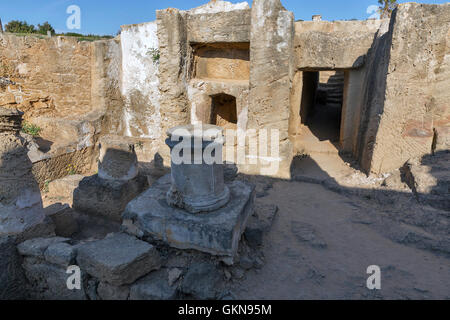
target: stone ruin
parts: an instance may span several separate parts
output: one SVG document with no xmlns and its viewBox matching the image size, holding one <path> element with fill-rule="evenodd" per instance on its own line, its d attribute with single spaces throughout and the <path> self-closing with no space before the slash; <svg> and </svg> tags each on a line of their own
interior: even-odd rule
<svg viewBox="0 0 450 320">
<path fill-rule="evenodd" d="M 162 241 L 175 248 L 182 249 L 193 249 L 215 255 L 225 257 L 232 265 L 238 250 L 238 245 L 249 218 L 253 214 L 254 206 L 254 186 L 242 181 L 224 182 L 223 164 L 219 163 L 206 163 L 203 155 L 205 150 L 212 147 L 221 156 L 223 140 L 221 127 L 208 126 L 195 130 L 195 126 L 189 125 L 169 129 L 167 143 L 172 150 L 179 142 L 180 138 L 192 144 L 191 149 L 187 149 L 194 160 L 197 147 L 201 156 L 199 163 L 186 163 L 176 164 L 172 161 L 171 175 L 163 177 L 155 183 L 144 193 L 128 204 L 123 215 L 124 223 L 139 237 L 149 234 L 152 238 Z M 194 139 L 199 139 L 198 146 L 194 146 Z"/>
<path fill-rule="evenodd" d="M 411 189 L 420 190 L 413 175 L 421 170 L 411 159 L 449 150 L 449 47 L 450 5 L 400 4 L 389 20 L 345 21 L 326 22 L 319 14 L 310 21 L 295 21 L 293 14 L 284 8 L 279 0 L 254 0 L 252 5 L 213 1 L 201 7 L 185 11 L 171 8 L 157 11 L 155 22 L 122 26 L 120 35 L 110 40 L 85 42 L 69 37 L 34 38 L 0 33 L 0 209 L 0 299 L 160 299 L 191 298 L 202 299 L 233 298 L 223 280 L 242 279 L 244 271 L 264 266 L 264 256 L 260 248 L 279 208 L 255 201 L 267 192 L 247 181 L 273 162 L 277 162 L 279 169 L 271 178 L 291 179 L 296 158 L 313 152 L 332 153 L 350 159 L 355 167 L 373 178 L 404 168 Z M 228 140 L 226 129 L 247 130 L 278 129 L 279 157 L 259 157 L 253 163 L 204 163 L 192 165 L 173 163 L 174 138 L 201 139 L 201 151 L 214 144 L 220 154 L 223 135 L 229 146 L 237 146 L 237 140 Z M 67 267 L 77 265 L 82 271 L 81 290 L 67 290 Z M 438 195 L 445 194 L 445 183 L 439 194 L 419 195 L 440 208 L 448 208 L 448 201 Z M 22 127 L 22 118 L 40 128 L 39 138 L 19 132 Z M 199 137 L 195 132 L 195 125 L 204 126 Z"/>
</svg>

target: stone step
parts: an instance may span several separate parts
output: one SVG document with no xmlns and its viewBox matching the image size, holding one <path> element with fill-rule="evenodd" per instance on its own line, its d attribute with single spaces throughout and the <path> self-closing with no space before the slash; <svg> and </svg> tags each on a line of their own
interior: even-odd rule
<svg viewBox="0 0 450 320">
<path fill-rule="evenodd" d="M 327 101 L 327 102 L 336 103 L 342 103 L 343 101 L 343 99 L 341 98 L 329 98 L 328 96 Z"/>
<path fill-rule="evenodd" d="M 328 98 L 337 98 L 342 99 L 343 95 L 343 92 L 328 92 L 327 95 Z"/>
</svg>

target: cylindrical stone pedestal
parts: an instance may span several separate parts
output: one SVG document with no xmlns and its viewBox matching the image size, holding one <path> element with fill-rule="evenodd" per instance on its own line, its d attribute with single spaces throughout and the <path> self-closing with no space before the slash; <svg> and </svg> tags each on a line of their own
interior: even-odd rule
<svg viewBox="0 0 450 320">
<path fill-rule="evenodd" d="M 128 181 L 134 179 L 138 174 L 138 163 L 137 158 L 133 144 L 129 142 L 126 138 L 113 136 L 103 136 L 100 140 L 100 154 L 98 166 L 98 176 L 103 179 L 108 180 Z"/>
<path fill-rule="evenodd" d="M 168 136 L 166 143 L 171 148 L 171 169 L 172 185 L 167 195 L 167 200 L 168 204 L 185 210 L 194 214 L 214 211 L 226 205 L 230 199 L 230 192 L 228 188 L 224 183 L 224 178 L 223 165 L 221 159 L 223 144 L 223 129 L 219 127 L 210 125 L 187 125 L 173 128 L 167 132 Z M 211 163 L 211 158 L 207 158 L 210 154 L 218 156 L 221 161 L 215 161 Z M 191 161 L 184 161 L 180 164 L 179 157 Z"/>
</svg>

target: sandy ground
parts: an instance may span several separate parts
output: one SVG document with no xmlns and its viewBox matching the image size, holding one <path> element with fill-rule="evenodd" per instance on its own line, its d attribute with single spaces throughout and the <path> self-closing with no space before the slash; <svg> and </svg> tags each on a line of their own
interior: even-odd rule
<svg viewBox="0 0 450 320">
<path fill-rule="evenodd" d="M 244 280 L 235 283 L 233 291 L 239 299 L 450 299 L 450 213 L 418 203 L 411 190 L 402 183 L 396 183 L 394 188 L 382 188 L 382 182 L 387 177 L 368 177 L 357 169 L 357 165 L 350 160 L 345 160 L 336 148 L 337 132 L 330 121 L 304 128 L 303 135 L 296 147 L 310 156 L 295 159 L 293 167 L 294 181 L 268 180 L 257 179 L 257 183 L 271 186 L 270 190 L 256 201 L 265 204 L 276 204 L 279 209 L 270 232 L 265 238 L 262 250 L 265 257 L 265 264 L 262 269 L 249 271 Z M 369 290 L 366 285 L 368 277 L 367 268 L 372 265 L 381 267 L 381 290 Z M 328 110 L 321 110 L 315 117 L 319 116 Z"/>
<path fill-rule="evenodd" d="M 444 256 L 393 242 L 360 220 L 361 215 L 378 215 L 374 207 L 360 200 L 330 191 L 320 185 L 295 182 L 280 181 L 275 183 L 268 196 L 258 200 L 264 203 L 277 204 L 280 209 L 270 233 L 265 237 L 264 252 L 266 265 L 260 271 L 251 271 L 247 274 L 246 279 L 236 286 L 235 292 L 240 299 L 450 299 L 450 260 Z M 369 276 L 366 272 L 369 265 L 379 265 L 382 275 L 381 290 L 373 291 L 367 289 L 366 281 Z"/>
</svg>

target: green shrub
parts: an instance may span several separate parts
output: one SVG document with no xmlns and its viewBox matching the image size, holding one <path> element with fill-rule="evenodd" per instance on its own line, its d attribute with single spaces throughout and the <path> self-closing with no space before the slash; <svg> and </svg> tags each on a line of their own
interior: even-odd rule
<svg viewBox="0 0 450 320">
<path fill-rule="evenodd" d="M 14 20 L 9 22 L 9 23 L 5 25 L 5 30 L 6 32 L 15 33 L 35 33 L 36 31 L 35 26 L 33 25 L 29 25 L 27 22 L 23 21 Z"/>
<path fill-rule="evenodd" d="M 22 124 L 22 132 L 23 132 L 30 135 L 34 137 L 37 137 L 41 134 L 39 133 L 43 130 L 41 128 L 33 124 L 32 124 L 25 121 Z"/>
<path fill-rule="evenodd" d="M 159 49 L 153 48 L 151 48 L 148 52 L 148 54 L 152 56 L 152 59 L 154 64 L 159 63 L 160 57 L 160 53 Z"/>
</svg>

